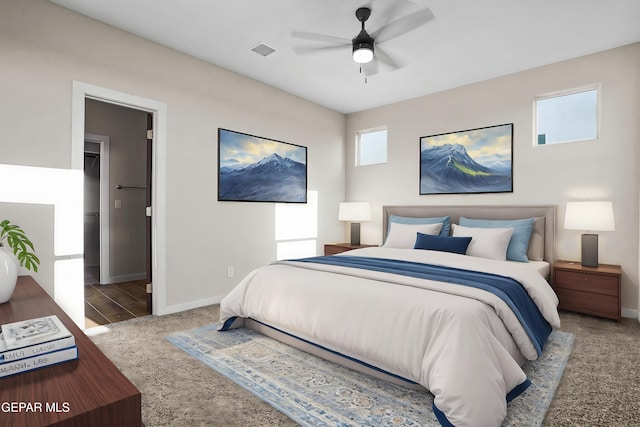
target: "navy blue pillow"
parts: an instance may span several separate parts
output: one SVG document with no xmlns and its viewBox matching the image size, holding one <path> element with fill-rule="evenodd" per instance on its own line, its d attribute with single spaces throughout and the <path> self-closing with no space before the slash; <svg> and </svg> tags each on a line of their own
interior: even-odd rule
<svg viewBox="0 0 640 427">
<path fill-rule="evenodd" d="M 414 247 L 416 249 L 432 250 L 450 252 L 460 254 L 466 254 L 467 249 L 473 237 L 461 237 L 437 236 L 421 233 L 418 232 L 416 241 Z"/>
</svg>

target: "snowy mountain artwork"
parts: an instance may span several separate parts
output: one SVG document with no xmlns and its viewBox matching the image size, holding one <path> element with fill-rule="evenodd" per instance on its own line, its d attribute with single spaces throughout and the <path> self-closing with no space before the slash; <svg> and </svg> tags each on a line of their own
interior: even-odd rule
<svg viewBox="0 0 640 427">
<path fill-rule="evenodd" d="M 513 123 L 449 133 L 427 136 L 420 138 L 420 194 L 448 194 L 471 193 L 513 192 L 512 169 L 512 155 Z"/>
<path fill-rule="evenodd" d="M 307 187 L 307 148 L 296 145 L 223 129 L 218 129 L 218 201 L 282 202 L 289 203 L 306 203 Z"/>
</svg>

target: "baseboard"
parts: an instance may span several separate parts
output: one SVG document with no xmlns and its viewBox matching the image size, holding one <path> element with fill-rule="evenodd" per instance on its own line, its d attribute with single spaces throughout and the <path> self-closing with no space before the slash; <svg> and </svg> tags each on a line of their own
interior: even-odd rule
<svg viewBox="0 0 640 427">
<path fill-rule="evenodd" d="M 219 304 L 222 299 L 223 299 L 224 295 L 220 295 L 204 299 L 192 301 L 185 303 L 162 307 L 158 311 L 155 315 L 164 315 L 176 313 L 188 310 L 206 306 L 215 304 Z"/>
<path fill-rule="evenodd" d="M 621 310 L 621 316 L 625 318 L 631 318 L 636 319 L 640 321 L 639 313 L 638 310 L 623 308 Z"/>
<path fill-rule="evenodd" d="M 107 284 L 111 284 L 123 282 L 139 280 L 143 280 L 147 278 L 146 271 L 142 273 L 138 273 L 126 275 L 116 276 L 107 277 L 101 284 L 105 285 Z"/>
</svg>

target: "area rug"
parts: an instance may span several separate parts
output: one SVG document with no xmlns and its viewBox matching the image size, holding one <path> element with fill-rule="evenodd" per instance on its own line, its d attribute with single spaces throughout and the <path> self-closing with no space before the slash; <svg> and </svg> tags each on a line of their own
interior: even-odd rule
<svg viewBox="0 0 640 427">
<path fill-rule="evenodd" d="M 303 426 L 440 426 L 432 411 L 433 396 L 429 392 L 406 389 L 318 358 L 245 328 L 219 332 L 217 323 L 196 329 L 167 335 L 167 340 L 252 393 Z M 541 426 L 573 347 L 574 334 L 553 330 L 539 360 L 524 364 L 524 370 L 532 384 L 523 394 L 509 403 L 504 426 Z"/>
</svg>

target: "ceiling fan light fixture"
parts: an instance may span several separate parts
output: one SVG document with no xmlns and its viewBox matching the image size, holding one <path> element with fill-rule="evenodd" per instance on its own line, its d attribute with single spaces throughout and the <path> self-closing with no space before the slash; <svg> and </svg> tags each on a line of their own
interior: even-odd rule
<svg viewBox="0 0 640 427">
<path fill-rule="evenodd" d="M 370 62 L 373 58 L 373 45 L 367 46 L 362 46 L 354 47 L 353 52 L 353 57 L 354 61 L 361 64 Z"/>
<path fill-rule="evenodd" d="M 372 61 L 374 53 L 374 39 L 369 35 L 365 29 L 365 23 L 370 16 L 371 10 L 366 7 L 361 7 L 356 10 L 356 17 L 361 24 L 361 31 L 352 41 L 352 52 L 353 58 L 356 63 L 363 64 Z"/>
</svg>

